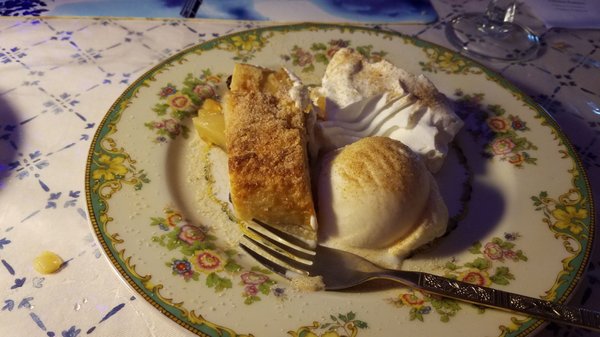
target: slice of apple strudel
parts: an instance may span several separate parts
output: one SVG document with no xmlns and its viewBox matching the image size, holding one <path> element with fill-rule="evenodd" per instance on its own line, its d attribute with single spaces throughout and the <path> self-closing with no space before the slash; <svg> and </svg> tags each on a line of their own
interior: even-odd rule
<svg viewBox="0 0 600 337">
<path fill-rule="evenodd" d="M 317 225 L 311 188 L 307 148 L 308 104 L 303 104 L 306 89 L 295 76 L 282 69 L 276 71 L 246 64 L 236 64 L 232 76 L 229 93 L 224 98 L 225 137 L 228 156 L 228 166 L 231 189 L 231 197 L 238 219 L 247 221 L 255 219 L 311 243 L 316 242 L 316 233 Z"/>
</svg>

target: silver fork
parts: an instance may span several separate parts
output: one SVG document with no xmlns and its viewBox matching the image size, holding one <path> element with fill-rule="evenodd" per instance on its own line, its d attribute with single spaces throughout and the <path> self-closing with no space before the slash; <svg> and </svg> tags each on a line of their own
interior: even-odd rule
<svg viewBox="0 0 600 337">
<path fill-rule="evenodd" d="M 392 280 L 409 287 L 417 288 L 426 292 L 480 305 L 532 316 L 546 320 L 577 326 L 593 330 L 600 331 L 600 312 L 574 307 L 486 287 L 479 286 L 427 273 L 410 271 L 383 269 L 360 257 L 353 254 L 319 245 L 315 248 L 297 239 L 264 224 L 256 222 L 250 222 L 243 225 L 244 235 L 239 244 L 246 252 L 267 268 L 287 278 L 292 278 L 298 275 L 322 277 L 325 290 L 341 290 L 353 287 L 374 279 L 383 279 Z"/>
<path fill-rule="evenodd" d="M 196 15 L 199 8 L 203 1 L 201 0 L 185 0 L 184 4 L 180 12 L 180 15 L 185 18 L 194 18 Z"/>
</svg>

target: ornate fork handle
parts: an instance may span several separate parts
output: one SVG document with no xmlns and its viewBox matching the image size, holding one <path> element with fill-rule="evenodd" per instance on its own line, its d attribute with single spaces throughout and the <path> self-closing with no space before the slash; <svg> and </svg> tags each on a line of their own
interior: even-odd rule
<svg viewBox="0 0 600 337">
<path fill-rule="evenodd" d="M 576 308 L 552 302 L 476 285 L 426 273 L 399 271 L 388 271 L 388 276 L 403 283 L 412 285 L 427 292 L 464 301 L 532 316 L 547 320 L 573 325 L 600 331 L 600 312 L 590 310 L 582 308 Z"/>
<path fill-rule="evenodd" d="M 383 269 L 356 255 L 342 251 L 322 246 L 317 246 L 310 259 L 301 258 L 283 247 L 289 248 L 304 255 L 311 255 L 306 249 L 292 244 L 275 233 L 270 232 L 266 227 L 256 226 L 249 226 L 240 244 L 244 250 L 264 265 L 285 277 L 289 271 L 302 275 L 322 275 L 326 290 L 341 290 L 350 288 L 372 279 L 388 279 L 435 294 L 477 304 L 532 316 L 546 320 L 553 321 L 600 331 L 600 312 L 573 307 L 486 287 L 479 286 L 468 283 L 426 273 L 410 271 Z"/>
</svg>

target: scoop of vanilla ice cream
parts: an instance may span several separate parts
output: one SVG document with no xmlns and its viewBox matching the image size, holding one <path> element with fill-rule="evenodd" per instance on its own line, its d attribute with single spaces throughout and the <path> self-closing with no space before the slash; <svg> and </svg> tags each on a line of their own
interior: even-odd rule
<svg viewBox="0 0 600 337">
<path fill-rule="evenodd" d="M 339 150 L 330 152 L 322 158 L 318 180 L 318 202 L 319 242 L 326 246 L 351 252 L 364 257 L 377 264 L 389 268 L 399 268 L 404 257 L 416 248 L 425 244 L 442 235 L 445 231 L 448 218 L 448 212 L 439 192 L 436 182 L 419 157 L 401 142 L 385 137 L 368 137 L 357 141 Z"/>
<path fill-rule="evenodd" d="M 463 122 L 454 112 L 447 98 L 435 88 L 432 82 L 423 75 L 415 76 L 385 60 L 370 62 L 363 55 L 350 49 L 341 49 L 332 58 L 325 72 L 319 93 L 326 98 L 326 120 L 317 124 L 317 133 L 324 152 L 347 145 L 366 136 L 386 136 L 400 141 L 422 156 L 428 169 L 436 173 L 441 167 L 448 150 L 448 144 L 463 126 Z"/>
</svg>

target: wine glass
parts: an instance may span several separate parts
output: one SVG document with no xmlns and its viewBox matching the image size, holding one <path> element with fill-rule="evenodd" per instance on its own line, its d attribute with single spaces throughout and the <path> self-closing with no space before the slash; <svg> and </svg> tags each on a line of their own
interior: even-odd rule
<svg viewBox="0 0 600 337">
<path fill-rule="evenodd" d="M 446 26 L 446 34 L 450 42 L 456 47 L 467 54 L 489 60 L 512 61 L 521 61 L 531 59 L 537 56 L 540 44 L 538 36 L 528 28 L 513 22 L 516 9 L 516 0 L 490 0 L 485 13 L 466 13 L 453 18 Z"/>
</svg>

